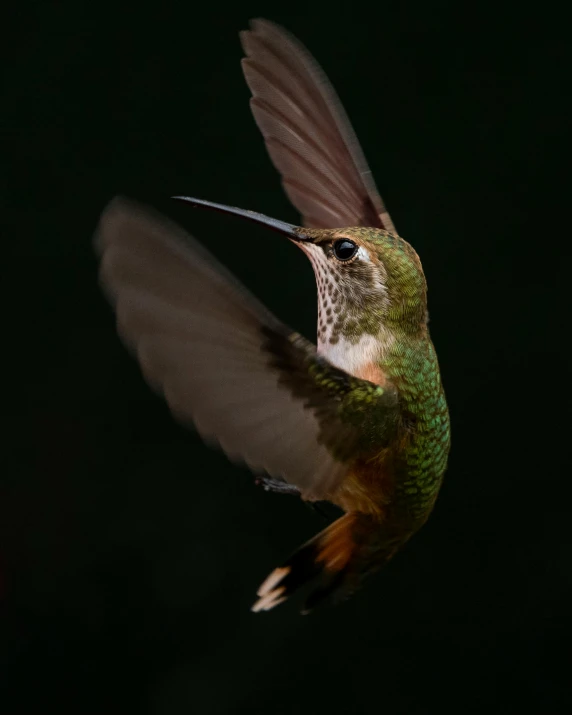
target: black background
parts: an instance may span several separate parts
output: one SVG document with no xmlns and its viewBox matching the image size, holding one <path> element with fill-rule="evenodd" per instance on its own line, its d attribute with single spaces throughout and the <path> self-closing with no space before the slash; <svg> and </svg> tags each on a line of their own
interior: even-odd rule
<svg viewBox="0 0 572 715">
<path fill-rule="evenodd" d="M 570 711 L 571 578 L 569 423 L 567 388 L 571 363 L 564 344 L 570 325 L 565 131 L 567 62 L 559 29 L 565 21 L 542 5 L 529 15 L 519 4 L 478 5 L 386 2 L 371 4 L 209 3 L 115 4 L 69 1 L 22 5 L 8 28 L 2 108 L 2 212 L 5 377 L 0 560 L 0 713 L 15 713 L 322 713 L 566 713 Z M 422 259 L 430 288 L 431 325 L 452 414 L 453 452 L 441 496 L 430 522 L 397 558 L 348 603 L 301 618 L 294 602 L 259 616 L 248 611 L 259 583 L 291 550 L 322 528 L 325 520 L 294 498 L 267 494 L 252 485 L 252 477 L 173 422 L 164 404 L 150 392 L 116 336 L 112 314 L 98 290 L 90 238 L 104 204 L 118 192 L 152 203 L 191 230 L 287 323 L 313 338 L 316 318 L 314 276 L 302 253 L 264 229 L 171 203 L 167 197 L 181 192 L 252 209 L 295 223 L 299 217 L 287 202 L 250 113 L 237 33 L 259 14 L 283 24 L 311 48 L 342 97 L 399 232 L 414 244 Z"/>
</svg>

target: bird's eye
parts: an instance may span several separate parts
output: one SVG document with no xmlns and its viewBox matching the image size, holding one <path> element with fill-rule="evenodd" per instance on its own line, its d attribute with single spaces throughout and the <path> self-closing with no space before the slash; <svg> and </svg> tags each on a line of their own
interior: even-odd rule
<svg viewBox="0 0 572 715">
<path fill-rule="evenodd" d="M 358 249 L 358 247 L 354 242 L 347 239 L 338 239 L 333 245 L 334 254 L 338 260 L 343 261 L 347 261 L 354 257 Z"/>
</svg>

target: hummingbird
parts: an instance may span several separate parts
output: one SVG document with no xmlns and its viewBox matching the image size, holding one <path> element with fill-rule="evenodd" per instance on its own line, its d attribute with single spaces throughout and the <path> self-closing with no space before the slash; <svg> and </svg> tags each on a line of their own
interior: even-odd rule
<svg viewBox="0 0 572 715">
<path fill-rule="evenodd" d="M 285 236 L 307 256 L 315 273 L 318 296 L 317 345 L 286 326 L 242 286 L 203 246 L 170 220 L 133 201 L 116 196 L 102 214 L 94 242 L 100 258 L 100 283 L 116 311 L 118 332 L 138 360 L 144 377 L 166 400 L 175 418 L 195 428 L 205 440 L 218 444 L 230 458 L 248 464 L 267 490 L 297 495 L 307 502 L 330 501 L 344 514 L 303 545 L 270 574 L 260 587 L 252 611 L 269 611 L 304 585 L 314 584 L 301 612 L 306 613 L 322 602 L 347 597 L 360 586 L 364 578 L 388 562 L 425 522 L 432 510 L 445 472 L 450 444 L 449 416 L 436 353 L 428 331 L 427 286 L 420 259 L 412 246 L 398 234 L 380 196 L 351 125 L 332 86 L 310 53 L 283 28 L 260 18 L 239 36 L 246 55 L 241 64 L 251 94 L 251 108 L 288 197 L 302 216 L 300 227 L 254 212 L 186 196 L 173 197 L 193 205 L 241 217 Z"/>
</svg>

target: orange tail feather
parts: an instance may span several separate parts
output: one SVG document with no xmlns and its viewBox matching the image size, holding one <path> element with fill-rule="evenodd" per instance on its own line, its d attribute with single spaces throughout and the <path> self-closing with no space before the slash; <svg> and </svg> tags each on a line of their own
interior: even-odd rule
<svg viewBox="0 0 572 715">
<path fill-rule="evenodd" d="M 302 546 L 281 566 L 273 571 L 262 584 L 258 591 L 259 598 L 251 609 L 256 612 L 269 610 L 285 600 L 303 585 L 315 579 L 319 579 L 319 587 L 310 594 L 302 612 L 306 613 L 325 599 L 339 592 L 346 593 L 350 592 L 356 587 L 362 572 L 372 570 L 372 565 L 380 565 L 389 559 L 398 548 L 395 544 L 389 549 L 380 548 L 380 543 L 375 547 L 380 526 L 370 516 L 355 512 L 348 512 Z"/>
</svg>

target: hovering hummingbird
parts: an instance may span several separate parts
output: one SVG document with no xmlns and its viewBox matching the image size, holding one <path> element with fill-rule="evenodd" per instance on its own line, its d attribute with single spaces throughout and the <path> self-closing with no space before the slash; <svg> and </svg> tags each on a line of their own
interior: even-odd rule
<svg viewBox="0 0 572 715">
<path fill-rule="evenodd" d="M 305 604 L 306 612 L 327 597 L 352 593 L 364 577 L 388 561 L 423 524 L 431 512 L 445 471 L 450 442 L 448 412 L 435 350 L 429 336 L 426 282 L 420 261 L 413 247 L 398 235 L 378 193 L 354 133 L 333 89 L 309 52 L 284 30 L 266 20 L 257 20 L 240 36 L 245 51 L 242 68 L 252 93 L 251 108 L 289 198 L 303 216 L 302 228 L 252 212 L 187 197 L 173 197 L 263 224 L 287 237 L 307 255 L 315 272 L 318 290 L 318 332 L 317 347 L 281 323 L 181 228 L 131 201 L 115 198 L 103 213 L 95 242 L 101 258 L 101 283 L 116 309 L 119 334 L 136 355 L 147 381 L 163 395 L 177 419 L 194 424 L 204 438 L 217 441 L 228 456 L 241 460 L 261 474 L 266 489 L 298 494 L 305 501 L 328 500 L 346 513 L 296 551 L 262 583 L 253 611 L 270 610 L 311 579 L 318 583 Z"/>
</svg>

